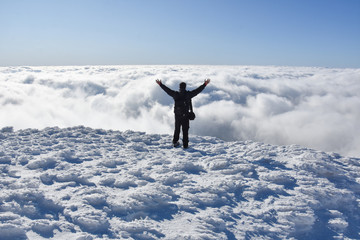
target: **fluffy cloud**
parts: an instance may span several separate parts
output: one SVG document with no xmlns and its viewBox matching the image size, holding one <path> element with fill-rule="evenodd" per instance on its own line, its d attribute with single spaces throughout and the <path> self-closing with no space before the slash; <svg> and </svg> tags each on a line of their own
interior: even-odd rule
<svg viewBox="0 0 360 240">
<path fill-rule="evenodd" d="M 30 128 L 44 128 L 50 126 L 64 127 L 82 125 L 98 128 L 125 130 L 130 129 L 152 133 L 165 133 L 172 134 L 173 126 L 172 99 L 155 84 L 155 79 L 159 78 L 172 89 L 177 89 L 180 82 L 186 81 L 189 89 L 193 89 L 200 85 L 206 77 L 213 80 L 204 91 L 192 101 L 198 118 L 191 123 L 190 134 L 215 136 L 227 140 L 253 140 L 282 145 L 298 144 L 321 150 L 339 152 L 346 155 L 360 156 L 360 132 L 358 125 L 360 118 L 360 69 L 346 69 L 240 66 L 100 66 L 78 67 L 0 67 L 0 126 L 13 126 L 17 129 Z"/>
</svg>

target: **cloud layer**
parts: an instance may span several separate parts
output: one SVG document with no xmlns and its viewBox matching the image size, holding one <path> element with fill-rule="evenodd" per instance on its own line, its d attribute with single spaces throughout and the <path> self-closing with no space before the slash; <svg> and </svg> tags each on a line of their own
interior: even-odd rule
<svg viewBox="0 0 360 240">
<path fill-rule="evenodd" d="M 180 82 L 186 81 L 190 90 L 202 84 L 204 78 L 212 78 L 211 82 L 204 91 L 193 100 L 194 109 L 198 118 L 191 123 L 190 134 L 215 136 L 225 140 L 252 140 L 281 145 L 297 144 L 325 151 L 332 151 L 351 156 L 360 156 L 360 130 L 358 126 L 360 119 L 360 69 L 343 69 L 284 67 L 230 66 L 87 66 L 81 67 L 72 66 L 68 67 L 0 67 L 0 126 L 13 126 L 17 129 L 30 128 L 43 128 L 51 126 L 65 127 L 83 125 L 95 128 L 125 130 L 129 129 L 154 133 L 162 133 L 173 134 L 173 100 L 156 85 L 155 79 L 159 78 L 172 89 L 177 89 Z"/>
</svg>

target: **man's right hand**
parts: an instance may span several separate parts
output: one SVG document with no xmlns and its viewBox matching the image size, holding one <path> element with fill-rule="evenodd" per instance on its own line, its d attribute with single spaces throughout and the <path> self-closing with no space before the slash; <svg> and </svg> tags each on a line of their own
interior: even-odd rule
<svg viewBox="0 0 360 240">
<path fill-rule="evenodd" d="M 156 82 L 159 86 L 160 85 L 162 84 L 161 80 L 157 79 Z"/>
<path fill-rule="evenodd" d="M 206 87 L 209 83 L 211 81 L 209 80 L 211 79 L 206 79 L 204 82 Z"/>
</svg>

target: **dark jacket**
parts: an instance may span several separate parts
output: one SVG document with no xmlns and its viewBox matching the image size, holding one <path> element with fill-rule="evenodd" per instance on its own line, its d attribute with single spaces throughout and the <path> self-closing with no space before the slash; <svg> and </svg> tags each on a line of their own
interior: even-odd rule
<svg viewBox="0 0 360 240">
<path fill-rule="evenodd" d="M 174 113 L 177 115 L 181 115 L 188 114 L 190 107 L 190 100 L 197 95 L 204 89 L 206 85 L 204 84 L 203 84 L 195 90 L 189 91 L 182 89 L 180 91 L 176 91 L 172 90 L 163 84 L 161 82 L 160 86 L 165 92 L 173 98 L 175 102 L 174 109 Z"/>
</svg>

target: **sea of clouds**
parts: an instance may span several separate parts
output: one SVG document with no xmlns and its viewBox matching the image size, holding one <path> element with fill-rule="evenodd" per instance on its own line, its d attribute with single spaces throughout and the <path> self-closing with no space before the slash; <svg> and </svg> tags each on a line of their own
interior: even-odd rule
<svg viewBox="0 0 360 240">
<path fill-rule="evenodd" d="M 154 81 L 159 79 L 170 88 L 177 90 L 180 82 L 187 82 L 189 91 L 201 85 L 205 78 L 211 78 L 211 83 L 193 100 L 194 110 L 197 116 L 196 120 L 191 122 L 190 134 L 212 136 L 227 140 L 251 140 L 280 145 L 296 144 L 326 151 L 337 152 L 347 156 L 360 156 L 360 69 L 344 69 L 301 67 L 227 66 L 181 66 L 78 66 L 56 67 L 0 67 L 0 127 L 12 126 L 16 129 L 33 128 L 42 128 L 54 126 L 67 127 L 82 125 L 94 128 L 144 131 L 148 133 L 163 133 L 172 134 L 174 122 L 173 109 L 173 100 Z"/>
</svg>

